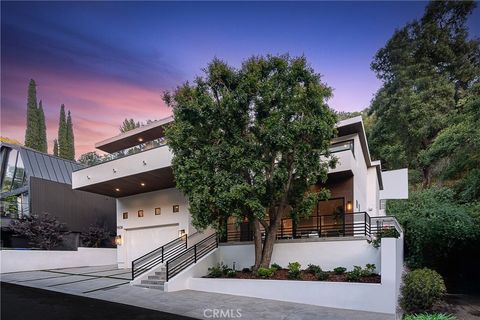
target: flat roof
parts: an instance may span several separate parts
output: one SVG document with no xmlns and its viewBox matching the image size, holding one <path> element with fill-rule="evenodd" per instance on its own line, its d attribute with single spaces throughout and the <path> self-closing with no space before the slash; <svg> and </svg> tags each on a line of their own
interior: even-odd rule
<svg viewBox="0 0 480 320">
<path fill-rule="evenodd" d="M 159 138 L 164 136 L 164 131 L 165 125 L 173 121 L 173 116 L 154 121 L 148 124 L 120 134 L 110 138 L 106 139 L 95 144 L 95 148 L 106 152 L 111 153 L 126 149 L 137 145 L 140 143 L 151 141 Z"/>
</svg>

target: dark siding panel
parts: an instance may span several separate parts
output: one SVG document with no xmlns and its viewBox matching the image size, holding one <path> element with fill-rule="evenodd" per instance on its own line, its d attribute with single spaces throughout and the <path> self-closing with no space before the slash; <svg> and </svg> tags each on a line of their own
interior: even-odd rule
<svg viewBox="0 0 480 320">
<path fill-rule="evenodd" d="M 105 224 L 112 233 L 116 233 L 116 204 L 114 198 L 82 191 L 72 190 L 70 185 L 50 181 L 36 178 L 30 179 L 30 192 L 32 212 L 38 214 L 46 212 L 56 217 L 62 222 L 66 223 L 69 230 L 78 232 L 85 231 L 89 226 Z"/>
</svg>

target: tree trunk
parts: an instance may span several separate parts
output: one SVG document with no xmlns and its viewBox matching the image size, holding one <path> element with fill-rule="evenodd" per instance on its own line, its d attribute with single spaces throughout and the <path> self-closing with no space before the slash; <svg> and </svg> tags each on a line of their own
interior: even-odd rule
<svg viewBox="0 0 480 320">
<path fill-rule="evenodd" d="M 253 233 L 255 252 L 255 259 L 254 270 L 257 270 L 260 266 L 262 258 L 262 237 L 261 233 L 260 222 L 256 219 L 255 219 L 252 224 L 253 225 L 254 235 Z"/>
<path fill-rule="evenodd" d="M 426 166 L 422 168 L 423 178 L 423 187 L 425 188 L 429 187 L 431 182 L 430 179 L 430 167 L 428 166 Z"/>
</svg>

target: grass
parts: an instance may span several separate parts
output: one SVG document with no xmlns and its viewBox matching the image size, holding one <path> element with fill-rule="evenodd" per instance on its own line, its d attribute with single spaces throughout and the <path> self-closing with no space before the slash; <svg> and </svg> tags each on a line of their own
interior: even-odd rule
<svg viewBox="0 0 480 320">
<path fill-rule="evenodd" d="M 408 315 L 404 316 L 403 320 L 454 320 L 456 319 L 454 316 L 446 314 L 442 314 L 439 313 L 435 314 L 424 314 Z"/>
</svg>

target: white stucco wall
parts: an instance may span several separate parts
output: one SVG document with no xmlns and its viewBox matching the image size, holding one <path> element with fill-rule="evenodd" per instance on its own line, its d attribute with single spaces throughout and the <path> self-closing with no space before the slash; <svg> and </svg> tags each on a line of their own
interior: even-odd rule
<svg viewBox="0 0 480 320">
<path fill-rule="evenodd" d="M 383 171 L 382 174 L 384 190 L 380 191 L 380 199 L 408 199 L 408 168 L 403 169 L 393 170 L 387 171 Z"/>
<path fill-rule="evenodd" d="M 116 263 L 116 248 L 87 248 L 79 247 L 78 251 L 28 250 L 1 250 L 0 253 L 1 266 L 0 273 L 27 271 L 64 268 L 73 267 L 111 265 Z"/>
<path fill-rule="evenodd" d="M 188 210 L 188 202 L 184 195 L 176 188 L 170 188 L 117 199 L 117 235 L 121 235 L 123 244 L 118 247 L 118 263 L 119 267 L 124 268 L 130 267 L 131 261 L 152 250 L 161 246 L 179 236 L 178 231 L 184 229 L 188 234 L 192 234 L 196 231 L 191 224 L 191 217 Z M 179 205 L 179 212 L 173 213 L 173 205 Z M 161 208 L 161 215 L 155 215 L 155 208 Z M 138 210 L 143 210 L 144 217 L 138 217 Z M 128 212 L 128 219 L 123 219 L 123 212 Z"/>
<path fill-rule="evenodd" d="M 394 320 L 397 306 L 399 282 L 403 264 L 403 239 L 386 239 L 382 239 L 381 249 L 382 279 L 381 284 L 355 283 L 343 283 L 323 281 L 261 280 L 229 279 L 191 278 L 182 282 L 188 289 L 202 291 L 270 299 L 283 301 L 309 304 L 328 307 L 377 312 L 388 313 Z M 232 255 L 239 253 L 235 247 L 224 246 L 219 248 L 220 257 L 224 250 L 231 250 Z M 291 255 L 295 254 L 295 250 L 291 249 Z M 361 264 L 359 260 L 356 264 Z"/>
<path fill-rule="evenodd" d="M 279 264 L 283 267 L 287 267 L 288 263 L 298 261 L 304 269 L 310 264 L 314 264 L 318 265 L 324 270 L 332 270 L 336 267 L 342 266 L 350 270 L 355 265 L 365 266 L 368 263 L 374 263 L 379 273 L 381 269 L 380 250 L 376 249 L 365 240 L 341 240 L 301 242 L 293 240 L 296 242 L 277 242 L 274 247 L 271 262 Z M 234 261 L 237 270 L 251 267 L 254 263 L 254 244 L 240 244 L 236 245 L 226 244 L 220 244 L 218 256 L 220 261 L 232 268 Z"/>
</svg>

